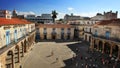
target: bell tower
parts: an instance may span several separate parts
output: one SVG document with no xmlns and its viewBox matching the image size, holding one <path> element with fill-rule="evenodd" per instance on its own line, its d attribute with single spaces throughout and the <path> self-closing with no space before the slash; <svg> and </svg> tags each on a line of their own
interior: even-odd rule
<svg viewBox="0 0 120 68">
<path fill-rule="evenodd" d="M 17 13 L 15 9 L 14 9 L 12 13 L 12 17 L 15 18 L 17 17 Z"/>
</svg>

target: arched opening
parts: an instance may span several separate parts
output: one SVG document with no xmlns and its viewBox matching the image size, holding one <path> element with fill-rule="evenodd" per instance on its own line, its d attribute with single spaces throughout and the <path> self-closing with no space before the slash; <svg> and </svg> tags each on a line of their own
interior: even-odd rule
<svg viewBox="0 0 120 68">
<path fill-rule="evenodd" d="M 53 31 L 52 34 L 52 39 L 55 40 L 56 39 L 56 32 L 54 33 Z"/>
<path fill-rule="evenodd" d="M 44 34 L 44 38 L 46 41 L 47 38 L 47 34 Z"/>
<path fill-rule="evenodd" d="M 118 49 L 119 51 L 118 47 L 119 48 L 116 44 L 114 47 L 113 45 L 113 52 L 112 50 L 113 54 L 112 52 L 113 56 L 117 57 L 118 55 Z"/>
<path fill-rule="evenodd" d="M 67 36 L 67 40 L 71 39 L 70 38 L 70 33 L 68 33 Z"/>
<path fill-rule="evenodd" d="M 90 34 L 91 32 L 91 27 L 90 29 Z"/>
<path fill-rule="evenodd" d="M 40 39 L 40 31 L 38 27 L 36 30 L 35 42 L 36 40 L 36 42 L 40 41 L 41 37 Z"/>
<path fill-rule="evenodd" d="M 104 45 L 104 51 L 106 54 L 110 54 L 110 44 L 106 42 Z"/>
<path fill-rule="evenodd" d="M 64 33 L 61 33 L 61 39 L 64 39 Z"/>
<path fill-rule="evenodd" d="M 44 28 L 44 33 L 43 31 L 44 37 L 45 41 L 47 38 L 47 28 Z"/>
<path fill-rule="evenodd" d="M 71 32 L 71 28 L 68 28 L 67 31 L 67 40 L 71 39 L 70 38 Z"/>
<path fill-rule="evenodd" d="M 11 51 L 8 51 L 6 58 L 6 68 L 14 68 L 14 55 L 13 51 L 9 50 Z"/>
<path fill-rule="evenodd" d="M 53 28 L 52 31 L 51 36 L 52 34 L 52 39 L 54 39 L 55 41 L 56 37 L 56 28 Z"/>
<path fill-rule="evenodd" d="M 79 38 L 79 29 L 76 27 L 74 30 L 74 38 L 77 39 Z"/>
<path fill-rule="evenodd" d="M 19 56 L 20 56 L 19 50 L 19 46 L 16 46 L 14 52 L 15 63 L 18 63 L 20 58 Z"/>
<path fill-rule="evenodd" d="M 96 39 L 95 41 L 94 39 L 94 48 L 97 49 Z"/>
<path fill-rule="evenodd" d="M 85 35 L 85 41 L 87 41 L 87 35 Z"/>
<path fill-rule="evenodd" d="M 23 57 L 24 55 L 24 46 L 23 42 L 21 42 L 20 51 L 20 56 Z"/>
<path fill-rule="evenodd" d="M 102 51 L 102 45 L 103 45 L 102 41 L 99 41 L 99 50 Z"/>
<path fill-rule="evenodd" d="M 89 42 L 91 42 L 91 36 L 89 36 Z"/>
<path fill-rule="evenodd" d="M 24 53 L 25 51 L 26 53 L 27 49 L 26 43 L 27 43 L 25 39 L 24 44 Z"/>
</svg>

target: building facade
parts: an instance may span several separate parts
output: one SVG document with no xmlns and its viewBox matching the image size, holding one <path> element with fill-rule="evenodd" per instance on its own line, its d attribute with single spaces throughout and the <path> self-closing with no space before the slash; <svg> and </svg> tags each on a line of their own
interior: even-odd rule
<svg viewBox="0 0 120 68">
<path fill-rule="evenodd" d="M 90 41 L 90 49 L 92 50 L 96 50 L 102 52 L 104 55 L 104 53 L 109 55 L 110 57 L 114 57 L 119 60 L 120 60 L 120 34 L 119 36 L 120 32 L 120 27 L 119 29 L 120 25 L 120 19 L 113 19 L 111 20 L 106 20 L 99 22 L 93 26 L 91 27 L 85 27 L 86 31 L 85 29 L 84 33 L 85 31 L 84 36 L 84 40 L 88 41 L 89 43 Z"/>
<path fill-rule="evenodd" d="M 65 24 L 66 23 L 70 22 L 68 21 L 73 21 L 80 20 L 80 16 L 76 16 L 72 14 L 70 15 L 66 14 L 64 17 Z"/>
<path fill-rule="evenodd" d="M 66 40 L 70 40 L 74 38 L 74 27 L 70 25 L 64 24 L 39 24 L 37 27 L 37 32 L 36 30 L 37 34 L 36 36 L 38 36 L 36 37 L 42 40 L 50 40 L 48 39 L 55 40 L 59 39 Z"/>
<path fill-rule="evenodd" d="M 104 12 L 103 14 L 99 13 L 95 14 L 97 15 L 93 17 L 91 17 L 91 20 L 101 21 L 102 20 L 106 20 L 117 19 L 118 11 L 115 12 L 115 13 L 111 11 L 109 12 Z"/>
<path fill-rule="evenodd" d="M 10 11 L 6 10 L 0 10 L 0 18 L 6 18 L 10 19 L 11 17 Z"/>
<path fill-rule="evenodd" d="M 0 18 L 0 68 L 18 68 L 17 65 L 19 66 L 20 63 L 25 54 L 30 50 L 33 45 L 35 38 L 35 24 L 27 21 L 27 20 L 15 18 L 8 19 L 6 18 Z"/>
<path fill-rule="evenodd" d="M 26 19 L 32 22 L 45 24 L 46 23 L 51 23 L 52 22 L 52 18 L 51 14 L 42 14 L 41 16 L 29 15 L 27 15 Z"/>
</svg>

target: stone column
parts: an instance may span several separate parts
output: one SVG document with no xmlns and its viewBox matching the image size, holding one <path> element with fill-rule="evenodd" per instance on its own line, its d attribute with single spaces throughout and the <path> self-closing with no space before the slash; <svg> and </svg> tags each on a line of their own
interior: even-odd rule
<svg viewBox="0 0 120 68">
<path fill-rule="evenodd" d="M 108 56 L 112 57 L 113 47 L 114 44 L 112 42 L 110 49 L 110 55 Z"/>
<path fill-rule="evenodd" d="M 103 40 L 102 49 L 102 53 L 104 53 L 105 42 Z"/>
<path fill-rule="evenodd" d="M 15 68 L 14 57 L 14 55 L 12 55 L 12 68 Z"/>
<path fill-rule="evenodd" d="M 24 58 L 24 46 L 23 44 L 22 51 L 22 55 Z"/>
<path fill-rule="evenodd" d="M 18 50 L 18 64 L 20 61 L 20 47 Z"/>
<path fill-rule="evenodd" d="M 91 38 L 90 47 L 91 50 L 95 49 L 94 48 L 94 40 L 95 39 Z"/>
</svg>

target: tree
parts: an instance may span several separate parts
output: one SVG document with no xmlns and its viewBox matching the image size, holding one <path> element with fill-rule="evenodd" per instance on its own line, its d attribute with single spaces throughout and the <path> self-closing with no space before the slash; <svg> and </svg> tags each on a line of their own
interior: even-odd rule
<svg viewBox="0 0 120 68">
<path fill-rule="evenodd" d="M 55 18 L 57 18 L 57 14 L 59 14 L 55 11 L 57 10 L 52 11 L 52 13 L 53 23 L 55 23 Z"/>
</svg>

